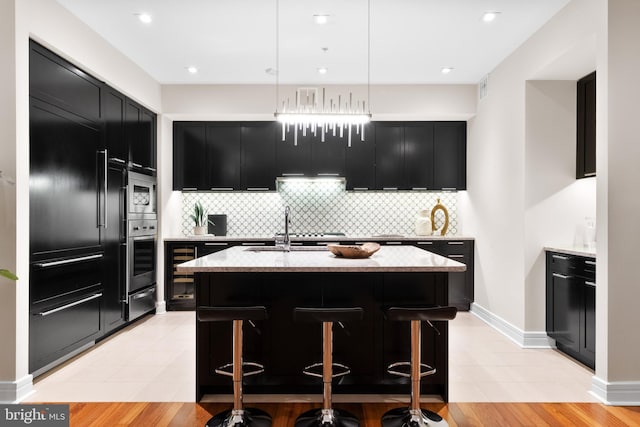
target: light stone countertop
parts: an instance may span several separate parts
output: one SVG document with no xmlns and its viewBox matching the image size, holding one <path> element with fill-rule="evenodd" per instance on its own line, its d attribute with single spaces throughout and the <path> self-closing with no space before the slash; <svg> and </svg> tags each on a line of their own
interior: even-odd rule
<svg viewBox="0 0 640 427">
<path fill-rule="evenodd" d="M 466 265 L 448 258 L 411 246 L 383 246 L 369 258 L 363 259 L 348 259 L 334 256 L 328 249 L 315 247 L 311 251 L 295 250 L 288 252 L 276 251 L 272 250 L 256 251 L 247 250 L 247 247 L 237 246 L 177 265 L 177 272 L 333 272 L 461 272 L 466 270 Z"/>
<path fill-rule="evenodd" d="M 433 235 L 429 236 L 385 234 L 381 235 L 365 236 L 356 236 L 352 235 L 340 236 L 331 235 L 323 236 L 292 236 L 290 240 L 294 242 L 317 241 L 325 241 L 329 242 L 344 241 L 360 241 L 364 242 L 371 241 L 422 241 L 439 240 L 448 241 L 455 240 L 459 241 L 464 240 L 474 240 L 474 237 L 462 236 L 437 236 Z M 193 235 L 164 238 L 163 240 L 167 242 L 178 241 L 205 242 L 214 242 L 218 241 L 223 242 L 229 241 L 231 242 L 240 241 L 244 242 L 259 241 L 267 241 L 274 240 L 274 236 L 252 236 L 248 235 L 242 236 L 218 236 L 208 234 L 204 235 Z"/>
<path fill-rule="evenodd" d="M 545 251 L 555 252 L 569 255 L 584 256 L 582 257 L 596 258 L 596 249 L 589 249 L 582 246 L 549 246 L 544 248 Z"/>
</svg>

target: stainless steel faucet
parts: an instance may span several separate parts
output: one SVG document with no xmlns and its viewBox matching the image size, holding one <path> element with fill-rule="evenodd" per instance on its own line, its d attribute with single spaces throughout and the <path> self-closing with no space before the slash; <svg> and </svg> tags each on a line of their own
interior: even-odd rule
<svg viewBox="0 0 640 427">
<path fill-rule="evenodd" d="M 285 230 L 283 246 L 285 251 L 290 251 L 290 237 L 289 233 L 290 219 L 290 207 L 286 205 L 285 210 Z"/>
<path fill-rule="evenodd" d="M 291 248 L 290 239 L 289 229 L 290 223 L 290 207 L 286 205 L 285 210 L 285 215 L 284 234 L 283 236 L 277 235 L 275 241 L 276 246 L 281 247 L 285 251 L 289 252 Z"/>
</svg>

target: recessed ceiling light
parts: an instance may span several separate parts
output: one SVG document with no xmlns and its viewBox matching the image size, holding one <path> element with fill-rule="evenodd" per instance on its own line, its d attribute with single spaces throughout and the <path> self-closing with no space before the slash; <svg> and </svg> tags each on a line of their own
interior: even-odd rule
<svg viewBox="0 0 640 427">
<path fill-rule="evenodd" d="M 482 18 L 484 22 L 491 22 L 495 20 L 496 18 L 500 13 L 501 12 L 495 11 L 487 11 L 484 13 Z"/>
<path fill-rule="evenodd" d="M 328 70 L 329 69 L 325 67 L 321 67 L 317 69 L 318 73 L 321 74 L 327 74 Z"/>
<path fill-rule="evenodd" d="M 328 23 L 329 15 L 323 14 L 315 14 L 317 15 L 313 15 L 315 23 L 320 25 Z"/>
<path fill-rule="evenodd" d="M 441 70 L 442 74 L 448 74 L 454 70 L 454 68 L 452 67 L 443 67 Z"/>
<path fill-rule="evenodd" d="M 189 66 L 188 68 L 187 66 L 187 71 L 192 74 L 196 74 L 198 71 L 198 69 L 194 66 Z"/>
<path fill-rule="evenodd" d="M 139 13 L 141 14 L 137 14 L 139 20 L 144 23 L 147 24 L 152 22 L 152 18 L 149 14 L 145 13 Z"/>
</svg>

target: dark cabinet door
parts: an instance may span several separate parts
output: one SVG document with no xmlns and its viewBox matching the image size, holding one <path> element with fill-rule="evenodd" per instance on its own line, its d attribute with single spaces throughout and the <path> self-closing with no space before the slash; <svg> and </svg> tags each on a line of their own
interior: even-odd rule
<svg viewBox="0 0 640 427">
<path fill-rule="evenodd" d="M 551 312 L 553 321 L 551 332 L 548 334 L 560 344 L 577 353 L 580 348 L 580 321 L 581 313 L 582 295 L 581 288 L 573 276 L 565 275 L 554 271 L 551 275 L 550 289 L 552 302 L 551 307 Z"/>
<path fill-rule="evenodd" d="M 438 190 L 443 189 L 454 189 L 461 190 L 466 189 L 466 122 L 435 122 L 434 127 L 433 178 L 433 188 Z"/>
<path fill-rule="evenodd" d="M 577 84 L 577 147 L 576 178 L 582 178 L 596 175 L 596 73 L 594 72 L 579 80 Z"/>
<path fill-rule="evenodd" d="M 143 168 L 152 173 L 156 171 L 156 114 L 142 107 L 140 114 L 140 142 L 134 146 L 131 151 L 132 157 L 132 161 L 143 165 Z"/>
<path fill-rule="evenodd" d="M 426 122 L 419 122 L 413 124 L 405 123 L 404 130 L 404 149 L 405 171 L 407 182 L 407 187 L 414 189 L 433 189 L 434 173 L 433 167 L 434 151 L 434 128 L 432 123 Z"/>
<path fill-rule="evenodd" d="M 311 139 L 311 166 L 310 175 L 319 177 L 326 176 L 330 176 L 341 177 L 345 176 L 345 169 L 347 138 L 339 138 L 339 132 L 335 136 L 331 131 L 325 134 L 325 140 L 323 143 L 319 135 Z"/>
<path fill-rule="evenodd" d="M 206 144 L 206 126 L 204 122 L 174 122 L 173 171 L 173 189 L 177 191 L 184 190 L 204 190 L 209 188 L 208 162 Z"/>
<path fill-rule="evenodd" d="M 74 251 L 84 251 L 100 249 L 101 245 L 100 224 L 104 218 L 103 205 L 101 195 L 103 179 L 98 171 L 104 160 L 100 153 L 101 135 L 99 126 L 63 110 L 32 98 L 30 110 L 30 245 L 32 254 L 38 258 L 72 256 Z"/>
<path fill-rule="evenodd" d="M 275 190 L 276 150 L 275 146 L 276 142 L 276 133 L 280 128 L 276 122 L 246 122 L 242 124 L 241 146 L 241 189 L 246 190 Z"/>
<path fill-rule="evenodd" d="M 129 162 L 129 154 L 127 140 L 125 137 L 125 111 L 126 97 L 117 91 L 105 85 L 103 88 L 103 96 L 102 98 L 103 106 L 104 132 L 105 146 L 107 150 L 109 161 L 116 164 L 125 165 Z"/>
<path fill-rule="evenodd" d="M 215 124 L 209 123 L 206 128 L 206 144 L 208 161 L 207 166 L 209 170 L 209 189 L 216 190 L 236 190 L 240 189 L 240 165 L 241 143 L 241 128 L 234 124 Z"/>
<path fill-rule="evenodd" d="M 585 357 L 589 365 L 593 368 L 595 367 L 596 335 L 596 290 L 594 282 L 585 281 L 583 288 L 584 296 L 583 316 L 582 317 L 584 324 L 581 330 L 582 335 L 581 340 L 581 347 L 580 351 Z"/>
<path fill-rule="evenodd" d="M 125 285 L 126 275 L 125 271 L 126 261 L 126 228 L 124 207 L 125 203 L 125 178 L 126 170 L 119 166 L 113 165 L 108 168 L 107 183 L 107 211 L 105 228 L 104 251 L 104 276 L 103 315 L 106 333 L 125 323 L 124 305 L 121 301 L 125 299 Z"/>
<path fill-rule="evenodd" d="M 345 159 L 346 165 L 346 169 L 345 173 L 347 190 L 369 190 L 375 188 L 375 140 L 376 136 L 375 131 L 375 126 L 372 122 L 364 126 L 365 137 L 365 141 L 356 140 L 352 141 L 352 145 L 346 149 L 346 154 Z"/>
<path fill-rule="evenodd" d="M 375 147 L 376 151 L 375 155 L 376 161 L 376 189 L 406 189 L 406 183 L 404 169 L 404 127 L 402 123 L 390 122 L 380 122 L 376 124 Z"/>
<path fill-rule="evenodd" d="M 302 131 L 298 130 L 297 142 L 294 144 L 294 138 L 289 134 L 284 142 L 280 136 L 276 138 L 276 170 L 277 176 L 310 176 L 311 166 L 311 143 L 312 137 L 308 134 L 303 136 Z M 290 133 L 294 133 L 292 129 Z"/>
<path fill-rule="evenodd" d="M 129 156 L 132 166 L 141 169 L 143 166 L 138 155 L 134 158 L 133 154 L 135 149 L 134 146 L 139 147 L 139 142 L 142 134 L 141 132 L 140 119 L 142 106 L 127 98 L 125 105 L 125 135 L 127 147 L 129 148 Z"/>
</svg>

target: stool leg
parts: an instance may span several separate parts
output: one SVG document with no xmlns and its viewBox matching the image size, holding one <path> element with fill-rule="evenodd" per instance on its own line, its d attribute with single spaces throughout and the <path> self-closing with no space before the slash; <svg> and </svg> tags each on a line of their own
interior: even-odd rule
<svg viewBox="0 0 640 427">
<path fill-rule="evenodd" d="M 243 409 L 243 394 L 242 390 L 243 368 L 243 320 L 233 320 L 233 384 L 234 404 L 233 408 L 235 412 Z"/>
<path fill-rule="evenodd" d="M 411 323 L 411 404 L 410 406 L 411 410 L 420 410 L 420 382 L 421 360 L 421 322 L 418 320 L 412 320 Z"/>
<path fill-rule="evenodd" d="M 323 411 L 330 411 L 332 407 L 332 369 L 333 359 L 332 355 L 333 349 L 333 334 L 332 332 L 333 322 L 323 322 Z"/>
</svg>

